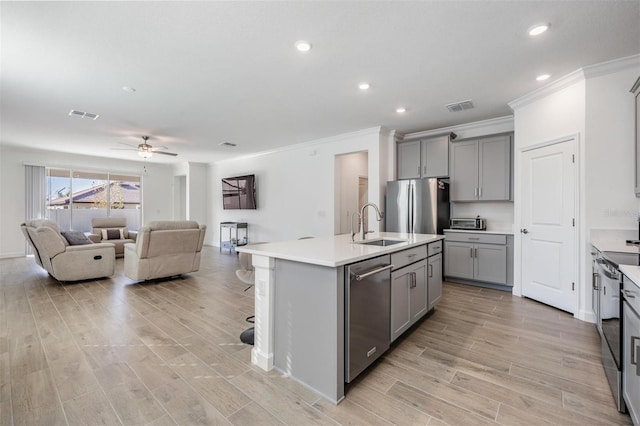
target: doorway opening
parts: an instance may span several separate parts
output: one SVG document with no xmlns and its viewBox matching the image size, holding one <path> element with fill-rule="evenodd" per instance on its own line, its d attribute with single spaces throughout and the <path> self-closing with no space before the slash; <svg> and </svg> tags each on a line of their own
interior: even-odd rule
<svg viewBox="0 0 640 426">
<path fill-rule="evenodd" d="M 334 232 L 336 235 L 350 233 L 352 229 L 357 232 L 358 226 L 357 218 L 353 217 L 355 213 L 359 213 L 360 208 L 367 202 L 369 189 L 368 184 L 368 151 L 359 152 L 339 155 L 335 155 L 335 211 Z M 350 224 L 353 218 L 353 226 Z"/>
</svg>

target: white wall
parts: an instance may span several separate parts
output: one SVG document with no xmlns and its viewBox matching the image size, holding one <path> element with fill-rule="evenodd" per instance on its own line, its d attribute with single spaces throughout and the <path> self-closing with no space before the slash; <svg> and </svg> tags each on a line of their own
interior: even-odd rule
<svg viewBox="0 0 640 426">
<path fill-rule="evenodd" d="M 223 221 L 240 221 L 249 223 L 249 242 L 290 240 L 305 236 L 334 235 L 336 194 L 335 187 L 335 156 L 354 152 L 367 151 L 369 187 L 369 200 L 382 206 L 384 192 L 380 190 L 386 186 L 387 152 L 388 134 L 379 128 L 375 128 L 291 146 L 279 150 L 215 163 L 209 167 L 209 186 L 212 197 L 209 203 L 208 224 L 213 232 L 209 233 L 211 245 L 219 245 L 219 223 Z M 223 210 L 221 203 L 221 178 L 246 174 L 256 174 L 257 210 Z M 379 224 L 369 211 L 370 228 L 375 229 Z"/>
<path fill-rule="evenodd" d="M 516 188 L 518 188 L 520 167 L 518 152 L 527 147 L 576 134 L 578 142 L 579 190 L 578 245 L 578 318 L 593 322 L 595 318 L 591 306 L 591 266 L 589 233 L 592 228 L 625 229 L 635 228 L 639 203 L 634 194 L 633 98 L 629 90 L 640 72 L 640 60 L 635 57 L 589 67 L 571 74 L 543 91 L 529 95 L 529 99 L 514 101 L 516 154 L 515 170 Z M 520 276 L 521 272 L 520 234 L 516 234 L 515 248 L 514 293 L 520 294 L 521 288 Z M 520 204 L 516 193 L 515 212 L 515 228 L 519 228 Z"/>
<path fill-rule="evenodd" d="M 24 163 L 38 165 L 82 170 L 118 172 L 142 176 L 143 195 L 142 218 L 143 224 L 153 220 L 162 220 L 171 219 L 173 215 L 173 206 L 172 193 L 173 175 L 171 166 L 146 162 L 147 173 L 143 173 L 143 162 L 130 161 L 47 151 L 26 149 L 0 145 L 0 198 L 2 202 L 0 210 L 0 257 L 11 257 L 24 255 L 25 242 L 19 226 L 25 219 L 25 178 Z"/>
<path fill-rule="evenodd" d="M 586 85 L 586 131 L 588 139 L 586 146 L 586 159 L 588 167 L 585 184 L 587 194 L 586 205 L 588 228 L 617 229 L 638 229 L 637 217 L 640 204 L 634 194 L 635 153 L 634 138 L 634 99 L 629 90 L 640 74 L 640 69 L 629 68 L 615 73 L 592 77 L 587 76 Z"/>
<path fill-rule="evenodd" d="M 200 223 L 207 223 L 207 205 L 208 201 L 211 196 L 209 191 L 208 178 L 208 165 L 200 163 L 189 163 L 189 173 L 187 177 L 187 189 L 188 193 L 187 204 L 187 219 L 194 220 Z"/>
<path fill-rule="evenodd" d="M 514 220 L 514 206 L 512 202 L 458 202 L 456 203 L 451 203 L 451 217 L 458 218 L 474 218 L 478 216 L 486 219 L 487 230 L 500 231 L 512 231 Z"/>
</svg>

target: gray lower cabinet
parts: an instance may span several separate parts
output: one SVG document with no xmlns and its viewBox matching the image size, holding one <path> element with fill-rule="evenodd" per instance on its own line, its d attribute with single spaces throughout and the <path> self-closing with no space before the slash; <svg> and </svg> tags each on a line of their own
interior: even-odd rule
<svg viewBox="0 0 640 426">
<path fill-rule="evenodd" d="M 427 276 L 428 290 L 427 294 L 428 300 L 428 310 L 430 310 L 442 299 L 442 284 L 443 280 L 442 275 L 442 253 L 437 254 L 429 257 L 427 263 Z"/>
<path fill-rule="evenodd" d="M 512 261 L 512 247 L 508 243 L 513 237 L 504 235 L 496 234 L 460 233 L 445 232 L 446 237 L 445 244 L 445 267 L 444 276 L 473 281 L 478 281 L 502 285 L 512 285 L 512 266 L 508 263 Z"/>
<path fill-rule="evenodd" d="M 397 179 L 413 179 L 433 177 L 449 177 L 449 135 L 444 136 L 432 137 L 419 140 L 401 142 L 397 144 Z"/>
<path fill-rule="evenodd" d="M 392 272 L 391 277 L 391 342 L 398 337 L 405 331 L 418 319 L 427 312 L 427 291 L 426 268 L 426 260 L 422 260 L 418 262 Z"/>
<path fill-rule="evenodd" d="M 624 298 L 623 307 L 623 352 L 622 356 L 623 368 L 623 376 L 622 380 L 623 384 L 623 396 L 634 425 L 640 425 L 640 299 L 635 295 L 640 296 L 640 287 L 633 286 L 631 280 L 625 280 L 625 288 L 629 282 L 630 288 L 624 290 L 628 296 Z"/>
<path fill-rule="evenodd" d="M 511 135 L 500 135 L 485 138 L 455 142 L 451 143 L 450 153 L 450 198 L 452 202 L 459 201 L 497 201 L 510 200 L 511 196 Z"/>
<path fill-rule="evenodd" d="M 396 253 L 392 253 L 391 262 L 394 266 L 391 275 L 391 341 L 395 340 L 436 305 L 442 297 L 442 239 L 426 246 L 417 247 Z"/>
</svg>

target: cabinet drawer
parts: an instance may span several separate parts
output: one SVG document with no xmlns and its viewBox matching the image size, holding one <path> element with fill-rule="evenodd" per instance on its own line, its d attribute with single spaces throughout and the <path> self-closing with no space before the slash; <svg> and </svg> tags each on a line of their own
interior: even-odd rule
<svg viewBox="0 0 640 426">
<path fill-rule="evenodd" d="M 493 234 L 478 233 L 480 232 L 469 233 L 449 232 L 445 232 L 446 238 L 447 241 L 466 242 L 476 243 L 495 244 L 499 244 L 506 245 L 507 235 Z"/>
<path fill-rule="evenodd" d="M 396 270 L 414 262 L 427 258 L 427 246 L 425 245 L 420 246 L 398 252 L 394 253 L 391 253 L 391 262 L 394 266 L 393 270 Z"/>
<path fill-rule="evenodd" d="M 443 246 L 443 242 L 444 241 L 441 240 L 428 244 L 427 248 L 428 250 L 428 256 L 431 256 L 442 252 Z"/>
</svg>

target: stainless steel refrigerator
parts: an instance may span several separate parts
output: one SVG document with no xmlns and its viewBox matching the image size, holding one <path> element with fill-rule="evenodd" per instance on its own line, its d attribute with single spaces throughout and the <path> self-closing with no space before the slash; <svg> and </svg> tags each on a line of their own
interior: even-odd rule
<svg viewBox="0 0 640 426">
<path fill-rule="evenodd" d="M 385 204 L 386 232 L 393 232 L 429 234 L 442 234 L 444 229 L 449 227 L 450 212 L 449 197 L 449 185 L 446 180 L 435 178 L 392 181 L 387 183 L 386 206 Z"/>
</svg>

